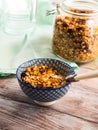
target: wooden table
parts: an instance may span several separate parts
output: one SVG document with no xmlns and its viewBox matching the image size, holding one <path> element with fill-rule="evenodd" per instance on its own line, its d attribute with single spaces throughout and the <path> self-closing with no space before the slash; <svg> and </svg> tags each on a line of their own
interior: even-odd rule
<svg viewBox="0 0 98 130">
<path fill-rule="evenodd" d="M 92 79 L 83 80 L 72 84 L 72 86 L 69 90 L 67 94 L 61 99 L 54 104 L 48 107 L 45 107 L 39 106 L 32 102 L 21 90 L 15 77 L 11 77 L 9 78 L 0 78 L 0 130 L 98 130 L 98 78 Z M 80 67 L 77 73 L 82 73 L 90 71 L 97 70 L 98 68 L 98 59 L 86 64 L 79 65 Z"/>
</svg>

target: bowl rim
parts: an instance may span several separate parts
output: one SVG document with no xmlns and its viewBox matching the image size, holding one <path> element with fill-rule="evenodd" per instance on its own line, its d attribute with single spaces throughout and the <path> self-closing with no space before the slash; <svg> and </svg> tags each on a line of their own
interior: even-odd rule
<svg viewBox="0 0 98 130">
<path fill-rule="evenodd" d="M 35 88 L 31 85 L 27 83 L 21 81 L 18 75 L 18 72 L 19 68 L 22 68 L 20 67 L 28 62 L 30 62 L 34 60 L 45 60 L 43 59 L 50 60 L 54 60 L 59 62 L 63 62 L 65 64 L 72 70 L 73 74 L 75 74 L 75 71 L 73 67 L 66 62 L 58 59 L 50 58 L 34 58 L 30 60 L 28 60 L 19 65 L 16 70 L 16 77 L 18 81 L 19 82 L 25 86 L 29 87 L 33 89 L 40 90 L 54 90 L 63 88 L 67 87 L 71 85 L 71 82 L 68 82 L 66 85 L 58 87 L 59 88 L 50 88 L 52 87 L 48 88 L 41 88 L 35 87 Z"/>
</svg>

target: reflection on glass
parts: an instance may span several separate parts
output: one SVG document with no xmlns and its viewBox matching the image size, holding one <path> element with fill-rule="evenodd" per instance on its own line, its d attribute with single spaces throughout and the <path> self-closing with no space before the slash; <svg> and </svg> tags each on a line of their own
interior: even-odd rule
<svg viewBox="0 0 98 130">
<path fill-rule="evenodd" d="M 21 34 L 26 33 L 33 30 L 35 26 L 35 22 L 36 10 L 37 0 L 5 0 L 3 1 L 4 7 L 3 21 L 3 25 L 2 27 L 4 32 L 6 32 L 12 34 Z"/>
</svg>

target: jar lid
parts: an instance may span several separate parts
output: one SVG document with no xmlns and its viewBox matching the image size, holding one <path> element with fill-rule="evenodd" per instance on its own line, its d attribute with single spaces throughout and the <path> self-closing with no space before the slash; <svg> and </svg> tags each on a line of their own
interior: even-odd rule
<svg viewBox="0 0 98 130">
<path fill-rule="evenodd" d="M 97 14 L 96 13 L 98 14 L 98 2 L 97 0 L 63 0 L 62 4 L 61 5 L 61 9 L 64 11 L 68 10 L 67 11 L 67 13 L 70 8 L 72 12 L 72 9 L 75 9 L 76 12 L 73 13 L 79 13 L 80 14 L 81 12 L 81 16 L 83 14 L 84 15 L 85 14 L 89 14 L 89 15 L 93 13 L 93 14 Z"/>
<path fill-rule="evenodd" d="M 98 15 L 98 0 L 58 0 L 55 2 L 55 6 L 56 8 L 50 11 L 47 11 L 47 15 L 56 14 L 60 14 L 60 10 L 64 11 L 65 12 L 78 15 L 85 16 L 91 16 L 91 17 L 95 15 Z"/>
</svg>

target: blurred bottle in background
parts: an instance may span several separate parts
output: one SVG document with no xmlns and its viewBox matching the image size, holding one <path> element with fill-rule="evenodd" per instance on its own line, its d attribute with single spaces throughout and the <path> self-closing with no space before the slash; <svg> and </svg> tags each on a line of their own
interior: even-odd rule
<svg viewBox="0 0 98 130">
<path fill-rule="evenodd" d="M 3 19 L 2 30 L 7 33 L 9 34 L 18 35 L 26 33 L 34 30 L 35 26 L 36 16 L 37 4 L 37 0 L 3 0 Z"/>
</svg>

